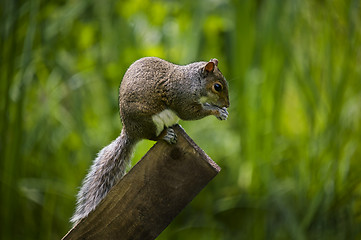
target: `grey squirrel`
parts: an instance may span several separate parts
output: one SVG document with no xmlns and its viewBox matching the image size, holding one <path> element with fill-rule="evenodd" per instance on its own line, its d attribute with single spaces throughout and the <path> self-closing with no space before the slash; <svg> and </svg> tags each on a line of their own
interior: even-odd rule
<svg viewBox="0 0 361 240">
<path fill-rule="evenodd" d="M 172 127 L 179 119 L 186 120 L 196 120 L 212 114 L 221 120 L 226 120 L 228 116 L 227 108 L 229 107 L 228 84 L 218 67 L 218 59 L 212 59 L 208 62 L 197 62 L 182 66 L 176 65 L 156 57 L 146 57 L 138 60 L 131 65 L 126 72 L 120 85 L 119 96 L 120 117 L 123 125 L 120 136 L 99 152 L 90 169 L 77 196 L 77 208 L 71 220 L 75 226 L 82 219 L 88 216 L 105 196 L 112 187 L 125 173 L 125 169 L 129 163 L 134 146 L 142 139 L 159 140 L 163 139 L 170 144 L 176 143 L 177 137 Z"/>
</svg>

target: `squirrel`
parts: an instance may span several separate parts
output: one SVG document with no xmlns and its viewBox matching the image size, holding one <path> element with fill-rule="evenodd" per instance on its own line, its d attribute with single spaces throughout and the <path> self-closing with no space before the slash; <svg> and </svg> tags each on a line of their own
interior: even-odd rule
<svg viewBox="0 0 361 240">
<path fill-rule="evenodd" d="M 170 144 L 176 143 L 177 137 L 172 127 L 180 120 L 197 120 L 212 114 L 220 120 L 226 120 L 228 116 L 227 108 L 229 107 L 228 83 L 218 68 L 218 59 L 212 59 L 208 62 L 197 62 L 186 65 L 177 65 L 156 57 L 145 57 L 134 62 L 125 73 L 119 89 L 119 104 L 122 129 L 119 137 L 99 152 L 82 184 L 81 188 L 77 196 L 77 203 L 76 210 L 71 220 L 74 226 L 90 214 L 114 185 L 122 178 L 129 163 L 135 145 L 142 139 L 156 140 L 163 140 Z"/>
</svg>

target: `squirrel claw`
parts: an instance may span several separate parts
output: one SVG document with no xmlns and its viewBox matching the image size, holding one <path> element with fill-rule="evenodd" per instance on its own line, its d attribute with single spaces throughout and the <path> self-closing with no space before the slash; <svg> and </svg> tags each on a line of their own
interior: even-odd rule
<svg viewBox="0 0 361 240">
<path fill-rule="evenodd" d="M 166 131 L 166 133 L 164 137 L 163 136 L 163 140 L 170 144 L 175 144 L 177 141 L 177 136 L 173 129 L 171 128 L 167 128 Z"/>
<path fill-rule="evenodd" d="M 219 108 L 218 110 L 219 114 L 217 117 L 217 119 L 222 120 L 226 120 L 227 118 L 229 113 L 228 112 L 226 108 L 224 106 L 223 108 Z"/>
<path fill-rule="evenodd" d="M 203 108 L 210 111 L 212 115 L 214 115 L 220 120 L 226 120 L 228 116 L 228 112 L 226 108 L 224 107 L 222 108 L 215 105 L 212 105 L 208 103 L 204 103 L 203 106 Z"/>
</svg>

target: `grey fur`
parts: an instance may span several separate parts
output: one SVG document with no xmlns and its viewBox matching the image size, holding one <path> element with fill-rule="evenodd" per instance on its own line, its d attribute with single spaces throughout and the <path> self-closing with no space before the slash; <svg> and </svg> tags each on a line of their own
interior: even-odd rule
<svg viewBox="0 0 361 240">
<path fill-rule="evenodd" d="M 124 130 L 122 130 L 121 135 L 110 144 L 102 149 L 98 154 L 97 158 L 94 161 L 89 172 L 83 181 L 83 184 L 77 196 L 78 199 L 76 211 L 70 221 L 75 225 L 83 218 L 87 216 L 99 203 L 106 195 L 113 185 L 124 175 L 126 168 L 129 164 L 133 148 L 135 146 L 136 142 L 128 138 L 128 136 Z"/>
<path fill-rule="evenodd" d="M 124 175 L 126 167 L 129 163 L 132 152 L 136 143 L 142 139 L 158 140 L 163 139 L 169 143 L 175 143 L 177 138 L 173 130 L 164 125 L 165 132 L 158 134 L 156 125 L 151 118 L 165 110 L 172 110 L 182 120 L 195 120 L 210 115 L 214 115 L 221 120 L 225 120 L 229 114 L 226 109 L 229 105 L 228 90 L 228 84 L 217 66 L 219 61 L 213 58 L 208 62 L 196 62 L 184 66 L 176 65 L 161 59 L 153 57 L 146 57 L 138 60 L 131 65 L 124 76 L 119 89 L 119 98 L 120 116 L 123 124 L 123 128 L 119 137 L 100 151 L 84 181 L 82 186 L 77 196 L 77 208 L 71 220 L 75 225 L 92 211 L 106 195 L 114 184 Z M 215 82 L 222 85 L 222 91 L 215 91 L 214 86 Z M 158 126 L 162 121 L 158 119 Z"/>
</svg>

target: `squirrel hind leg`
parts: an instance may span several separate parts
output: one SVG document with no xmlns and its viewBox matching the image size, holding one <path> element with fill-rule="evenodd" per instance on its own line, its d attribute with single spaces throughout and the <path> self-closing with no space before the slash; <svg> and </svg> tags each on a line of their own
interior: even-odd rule
<svg viewBox="0 0 361 240">
<path fill-rule="evenodd" d="M 163 132 L 160 134 L 159 139 L 163 139 L 165 141 L 169 144 L 175 144 L 177 141 L 177 136 L 174 130 L 170 127 L 169 128 L 165 128 Z"/>
</svg>

